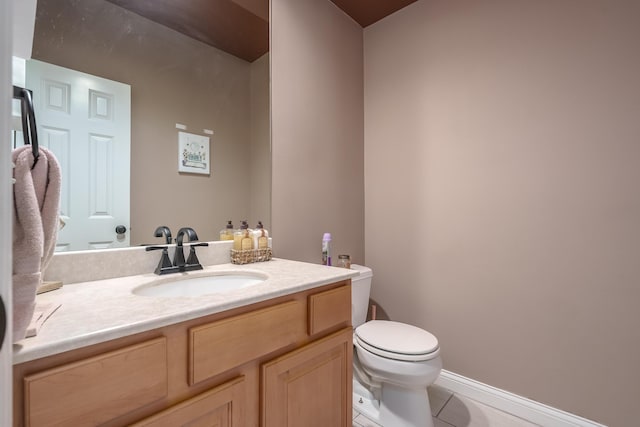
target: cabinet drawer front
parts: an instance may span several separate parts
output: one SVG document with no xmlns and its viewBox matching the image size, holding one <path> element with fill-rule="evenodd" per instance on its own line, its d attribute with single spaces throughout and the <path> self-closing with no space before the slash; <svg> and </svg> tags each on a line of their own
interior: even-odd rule
<svg viewBox="0 0 640 427">
<path fill-rule="evenodd" d="M 285 303 L 189 329 L 190 349 L 189 384 L 192 385 L 279 349 L 295 343 L 300 338 L 305 336 L 306 326 L 304 305 L 297 300 Z"/>
<path fill-rule="evenodd" d="M 351 289 L 350 284 L 333 289 L 315 294 L 309 296 L 309 335 L 313 335 L 335 326 L 340 325 L 351 325 Z"/>
<path fill-rule="evenodd" d="M 194 397 L 133 425 L 132 427 L 199 426 L 244 426 L 244 408 L 243 404 L 245 389 L 244 377 L 240 377 Z"/>
<path fill-rule="evenodd" d="M 27 426 L 73 425 L 75 426 L 97 425 L 165 397 L 167 393 L 167 347 L 166 338 L 163 337 L 48 370 L 25 377 L 25 417 Z"/>
</svg>

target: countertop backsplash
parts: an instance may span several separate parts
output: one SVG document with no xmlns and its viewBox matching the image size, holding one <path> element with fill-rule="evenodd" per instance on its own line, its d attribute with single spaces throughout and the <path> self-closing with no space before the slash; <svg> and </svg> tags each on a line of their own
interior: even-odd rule
<svg viewBox="0 0 640 427">
<path fill-rule="evenodd" d="M 44 281 L 61 281 L 65 284 L 107 279 L 150 273 L 154 271 L 161 257 L 161 251 L 146 251 L 144 246 L 103 250 L 68 252 L 55 253 L 44 275 Z M 230 263 L 230 251 L 233 245 L 233 241 L 210 241 L 208 247 L 196 247 L 198 259 L 203 266 L 207 266 Z M 169 255 L 172 260 L 175 245 L 170 245 L 169 250 Z M 188 242 L 184 247 L 185 259 L 188 255 L 189 247 Z"/>
</svg>

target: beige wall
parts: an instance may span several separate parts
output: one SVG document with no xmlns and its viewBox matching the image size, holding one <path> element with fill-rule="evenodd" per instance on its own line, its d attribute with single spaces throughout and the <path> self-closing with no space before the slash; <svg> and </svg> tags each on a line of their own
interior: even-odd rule
<svg viewBox="0 0 640 427">
<path fill-rule="evenodd" d="M 364 262 L 363 239 L 364 221 L 363 120 L 363 86 L 362 29 L 329 1 L 305 0 L 272 0 L 271 9 L 272 140 L 273 152 L 272 214 L 273 218 L 274 252 L 279 257 L 314 262 L 321 262 L 321 241 L 324 232 L 331 232 L 333 237 L 333 259 L 340 253 L 350 254 L 355 262 Z"/>
<path fill-rule="evenodd" d="M 219 231 L 231 218 L 238 227 L 240 220 L 248 219 L 252 227 L 259 219 L 270 227 L 270 205 L 263 186 L 252 195 L 251 182 L 268 183 L 270 175 L 269 140 L 269 103 L 268 54 L 252 64 L 149 21 L 103 0 L 85 0 L 73 3 L 50 0 L 39 0 L 33 58 L 129 84 L 132 96 L 131 167 L 131 243 L 136 244 L 154 242 L 153 231 L 157 225 L 167 225 L 176 233 L 181 226 L 193 226 L 203 241 L 217 239 Z M 215 131 L 211 139 L 212 175 L 177 174 L 178 134 L 176 123 L 185 124 L 189 132 L 203 135 L 203 128 Z M 250 158 L 254 153 L 260 153 L 256 159 Z"/>
<path fill-rule="evenodd" d="M 435 0 L 418 2 L 365 30 L 365 139 L 366 261 L 374 270 L 373 295 L 393 319 L 414 323 L 436 333 L 442 346 L 445 369 L 612 426 L 635 426 L 638 422 L 640 339 L 640 88 L 640 2 L 628 1 L 606 2 L 597 0 L 552 2 Z"/>
<path fill-rule="evenodd" d="M 250 101 L 251 127 L 249 155 L 251 172 L 249 186 L 250 190 L 249 209 L 248 219 L 252 228 L 258 221 L 262 221 L 264 226 L 269 229 L 271 225 L 271 182 L 270 101 L 270 58 L 268 53 L 250 64 Z"/>
</svg>

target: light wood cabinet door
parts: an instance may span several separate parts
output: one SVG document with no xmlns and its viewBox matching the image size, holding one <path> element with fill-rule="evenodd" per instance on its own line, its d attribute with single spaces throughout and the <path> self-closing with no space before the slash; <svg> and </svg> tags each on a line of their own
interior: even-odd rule
<svg viewBox="0 0 640 427">
<path fill-rule="evenodd" d="M 346 328 L 340 331 L 267 363 L 262 366 L 262 377 L 263 385 L 261 395 L 262 418 L 261 423 L 262 427 L 327 427 L 347 427 L 352 425 L 352 328 Z"/>
<path fill-rule="evenodd" d="M 243 376 L 222 385 L 185 401 L 133 425 L 132 427 L 175 427 L 179 426 L 198 427 L 239 427 L 244 425 L 244 412 L 243 397 L 245 384 Z"/>
</svg>

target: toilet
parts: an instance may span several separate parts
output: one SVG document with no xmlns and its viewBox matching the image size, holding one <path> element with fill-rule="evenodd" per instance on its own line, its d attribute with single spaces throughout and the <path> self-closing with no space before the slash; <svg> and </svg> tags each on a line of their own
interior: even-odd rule
<svg viewBox="0 0 640 427">
<path fill-rule="evenodd" d="M 352 265 L 351 268 L 359 272 L 358 276 L 352 278 L 352 319 L 354 330 L 353 342 L 354 346 L 353 363 L 353 408 L 384 427 L 433 427 L 427 387 L 435 381 L 443 367 L 437 337 L 422 329 L 411 325 L 393 321 L 379 320 L 366 321 L 372 277 L 372 270 L 364 266 Z"/>
</svg>

